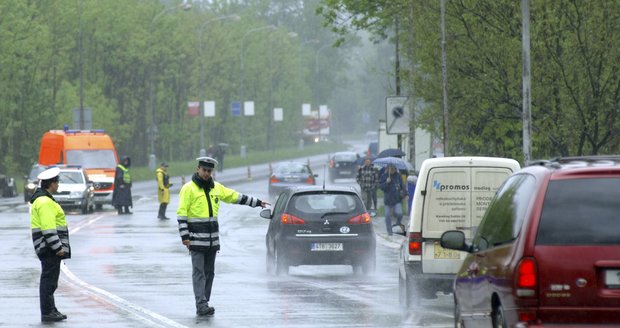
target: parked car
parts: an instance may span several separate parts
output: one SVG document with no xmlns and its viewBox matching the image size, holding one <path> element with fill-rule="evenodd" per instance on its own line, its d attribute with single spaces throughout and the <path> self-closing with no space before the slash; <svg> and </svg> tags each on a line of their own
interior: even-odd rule
<svg viewBox="0 0 620 328">
<path fill-rule="evenodd" d="M 69 209 L 80 209 L 83 214 L 86 214 L 94 211 L 95 206 L 94 191 L 93 183 L 89 180 L 87 175 L 81 167 L 75 167 L 68 166 L 64 167 L 61 167 L 59 177 L 59 186 L 57 191 L 53 196 L 58 203 L 64 208 Z"/>
<path fill-rule="evenodd" d="M 0 174 L 0 195 L 3 197 L 16 197 L 18 193 L 17 194 L 17 189 L 15 181 L 15 179 L 2 174 Z"/>
<path fill-rule="evenodd" d="M 275 199 L 280 193 L 291 186 L 306 185 L 315 185 L 318 175 L 313 173 L 310 167 L 306 163 L 291 161 L 279 163 L 275 168 L 269 179 L 268 192 L 271 199 Z"/>
<path fill-rule="evenodd" d="M 38 181 L 37 176 L 46 169 L 46 166 L 37 164 L 33 164 L 29 173 L 25 178 L 23 194 L 24 194 L 24 200 L 26 203 L 29 202 L 36 189 L 38 185 Z"/>
<path fill-rule="evenodd" d="M 521 169 L 517 160 L 505 158 L 464 156 L 426 159 L 422 163 L 413 196 L 406 234 L 407 238 L 403 240 L 400 251 L 398 272 L 399 282 L 399 303 L 406 307 L 415 305 L 422 299 L 437 298 L 437 292 L 452 293 L 454 277 L 466 255 L 452 250 L 447 250 L 440 247 L 439 240 L 443 232 L 456 229 L 464 231 L 468 239 L 477 228 L 490 201 L 504 181 L 513 173 Z"/>
<path fill-rule="evenodd" d="M 337 152 L 333 154 L 330 158 L 329 163 L 329 175 L 332 182 L 336 179 L 348 178 L 347 179 L 356 177 L 358 168 L 357 163 L 360 156 L 354 152 L 346 151 L 344 152 Z"/>
<path fill-rule="evenodd" d="M 496 327 L 524 327 L 557 326 L 584 327 L 620 326 L 620 222 L 618 215 L 620 207 L 620 157 L 599 157 L 560 158 L 531 165 L 512 175 L 500 188 L 488 208 L 473 240 L 468 241 L 463 231 L 453 230 L 445 232 L 441 238 L 441 245 L 444 249 L 464 251 L 467 255 L 454 280 L 455 322 L 457 327 L 473 323 Z"/>
<path fill-rule="evenodd" d="M 319 186 L 291 187 L 280 194 L 273 208 L 261 211 L 261 217 L 271 219 L 266 236 L 267 258 L 267 271 L 276 274 L 287 274 L 290 266 L 305 265 L 333 265 L 338 264 L 351 265 L 356 273 L 372 274 L 375 270 L 376 260 L 375 250 L 376 242 L 370 215 L 366 211 L 364 205 L 356 191 L 352 187 L 337 186 L 323 187 Z"/>
</svg>

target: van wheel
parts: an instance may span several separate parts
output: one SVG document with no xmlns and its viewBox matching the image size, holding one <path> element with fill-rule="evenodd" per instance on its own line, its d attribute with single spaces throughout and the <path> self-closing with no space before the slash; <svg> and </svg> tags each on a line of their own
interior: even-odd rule
<svg viewBox="0 0 620 328">
<path fill-rule="evenodd" d="M 419 296 L 415 295 L 415 286 L 414 282 L 409 279 L 402 277 L 399 272 L 399 302 L 402 307 L 407 309 L 419 305 Z"/>
<path fill-rule="evenodd" d="M 500 303 L 494 309 L 492 313 L 492 323 L 494 328 L 503 328 L 508 327 L 505 319 L 503 307 Z"/>
<path fill-rule="evenodd" d="M 460 310 L 459 305 L 455 297 L 454 302 L 454 318 L 455 328 L 465 328 L 465 325 L 462 318 Z"/>
</svg>

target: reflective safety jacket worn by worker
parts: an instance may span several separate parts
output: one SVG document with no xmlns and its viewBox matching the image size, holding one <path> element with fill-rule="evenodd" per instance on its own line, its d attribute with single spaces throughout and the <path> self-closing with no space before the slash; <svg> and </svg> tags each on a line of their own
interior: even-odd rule
<svg viewBox="0 0 620 328">
<path fill-rule="evenodd" d="M 39 257 L 51 254 L 55 254 L 62 249 L 65 253 L 62 259 L 67 259 L 71 257 L 71 250 L 69 242 L 69 234 L 65 214 L 61 207 L 55 200 L 50 193 L 40 188 L 35 191 L 30 201 L 32 203 L 31 214 L 31 223 L 32 237 L 35 250 Z"/>
<path fill-rule="evenodd" d="M 208 183 L 202 179 L 195 173 L 191 181 L 187 183 L 181 188 L 179 196 L 179 204 L 177 212 L 179 229 L 182 240 L 190 240 L 189 250 L 203 252 L 220 249 L 218 217 L 220 202 L 232 204 L 240 204 L 255 207 L 260 206 L 261 202 L 258 198 L 245 195 L 224 186 L 218 182 L 212 180 Z"/>
<path fill-rule="evenodd" d="M 170 193 L 169 188 L 170 184 L 169 180 L 169 176 L 165 170 L 159 167 L 156 171 L 156 178 L 158 186 L 158 199 L 159 203 L 166 203 L 166 204 L 170 202 Z"/>
</svg>

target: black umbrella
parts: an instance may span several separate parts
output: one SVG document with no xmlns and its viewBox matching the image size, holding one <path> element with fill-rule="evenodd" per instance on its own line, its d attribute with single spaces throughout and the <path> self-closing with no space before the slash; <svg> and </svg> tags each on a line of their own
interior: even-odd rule
<svg viewBox="0 0 620 328">
<path fill-rule="evenodd" d="M 402 150 L 394 148 L 390 148 L 382 151 L 378 154 L 377 158 L 393 157 L 397 157 L 399 158 L 406 155 Z"/>
</svg>

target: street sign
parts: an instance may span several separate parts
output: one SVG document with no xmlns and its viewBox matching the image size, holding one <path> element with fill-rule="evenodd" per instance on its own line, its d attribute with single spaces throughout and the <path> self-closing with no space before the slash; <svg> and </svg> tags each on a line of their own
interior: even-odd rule
<svg viewBox="0 0 620 328">
<path fill-rule="evenodd" d="M 83 126 L 80 126 L 80 108 L 74 108 L 73 111 L 73 127 L 74 129 L 87 130 L 92 129 L 92 109 L 90 108 L 82 108 L 83 112 Z"/>
<path fill-rule="evenodd" d="M 188 108 L 187 112 L 188 116 L 192 117 L 201 115 L 200 114 L 200 102 L 188 102 Z"/>
<path fill-rule="evenodd" d="M 204 117 L 215 117 L 215 101 L 204 101 L 203 103 L 204 113 Z"/>
<path fill-rule="evenodd" d="M 244 115 L 247 116 L 254 116 L 254 102 L 252 101 L 247 101 L 245 102 L 244 103 Z"/>
<path fill-rule="evenodd" d="M 281 108 L 274 108 L 273 110 L 274 120 L 275 122 L 279 122 L 283 121 L 283 109 Z"/>
<path fill-rule="evenodd" d="M 311 104 L 304 103 L 303 105 L 302 103 L 302 116 L 310 116 L 311 114 Z"/>
<path fill-rule="evenodd" d="M 232 116 L 241 116 L 241 102 L 239 101 L 233 101 L 231 104 L 231 110 Z"/>
<path fill-rule="evenodd" d="M 410 104 L 409 97 L 403 96 L 391 96 L 386 98 L 386 132 L 389 134 L 409 134 L 409 120 Z"/>
</svg>

